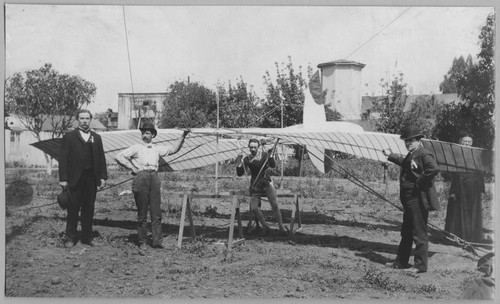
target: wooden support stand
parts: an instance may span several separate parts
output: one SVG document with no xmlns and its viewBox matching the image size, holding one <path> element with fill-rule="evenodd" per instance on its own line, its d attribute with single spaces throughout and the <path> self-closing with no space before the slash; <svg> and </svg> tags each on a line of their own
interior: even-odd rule
<svg viewBox="0 0 500 304">
<path fill-rule="evenodd" d="M 298 195 L 294 194 L 294 204 L 292 210 L 291 218 L 290 223 L 290 235 L 294 235 L 294 234 L 302 229 L 302 225 L 300 212 L 300 208 Z M 297 227 L 295 230 L 294 226 L 296 220 L 297 222 Z"/>
<path fill-rule="evenodd" d="M 248 191 L 233 191 L 216 194 L 200 193 L 183 193 L 179 195 L 182 197 L 182 203 L 181 218 L 179 228 L 178 241 L 177 246 L 181 248 L 183 240 L 186 239 L 195 240 L 196 234 L 192 216 L 191 202 L 193 197 L 198 198 L 231 198 L 232 200 L 231 215 L 227 247 L 230 252 L 233 246 L 244 242 L 240 206 L 240 202 L 239 197 L 244 196 L 249 196 Z M 289 191 L 285 190 L 277 190 L 277 197 L 293 198 L 294 201 L 290 225 L 290 236 L 301 229 L 302 227 L 300 212 L 299 198 L 297 194 L 293 194 Z M 190 225 L 191 237 L 183 237 L 186 216 L 186 212 Z M 238 240 L 233 241 L 234 235 L 234 221 L 237 220 L 238 230 Z M 297 222 L 297 228 L 293 227 Z"/>
</svg>

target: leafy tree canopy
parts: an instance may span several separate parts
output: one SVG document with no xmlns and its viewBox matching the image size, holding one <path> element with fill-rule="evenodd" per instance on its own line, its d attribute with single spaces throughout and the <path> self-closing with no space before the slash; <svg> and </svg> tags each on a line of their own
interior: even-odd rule
<svg viewBox="0 0 500 304">
<path fill-rule="evenodd" d="M 33 133 L 36 138 L 40 141 L 40 134 L 43 125 L 47 120 L 50 124 L 52 129 L 53 138 L 60 137 L 71 125 L 75 112 L 83 106 L 91 103 L 96 91 L 96 86 L 92 83 L 87 81 L 81 77 L 65 74 L 61 74 L 57 71 L 53 69 L 51 64 L 47 63 L 37 70 L 30 70 L 24 73 L 16 73 L 6 79 L 6 92 L 5 96 L 6 110 L 18 116 L 22 124 Z"/>
<path fill-rule="evenodd" d="M 473 65 L 472 59 L 471 55 L 468 55 L 466 60 L 462 55 L 458 59 L 454 58 L 452 65 L 447 75 L 444 76 L 444 80 L 441 83 L 439 87 L 440 91 L 444 94 L 453 93 L 458 93 L 457 82 L 459 77 L 468 69 Z"/>
<path fill-rule="evenodd" d="M 171 84 L 167 91 L 167 97 L 165 102 L 164 109 L 160 119 L 160 127 L 165 128 L 189 128 L 216 127 L 217 114 L 216 111 L 216 93 L 198 82 L 187 82 L 177 81 Z"/>
<path fill-rule="evenodd" d="M 279 64 L 275 61 L 276 75 L 276 79 L 273 80 L 270 72 L 266 71 L 265 75 L 263 76 L 266 87 L 266 96 L 262 108 L 264 117 L 262 122 L 261 127 L 274 127 L 278 128 L 282 126 L 285 127 L 302 123 L 304 98 L 304 91 L 306 87 L 306 82 L 302 74 L 300 65 L 298 72 L 294 68 L 291 57 L 288 57 L 288 62 L 286 65 L 283 63 Z M 283 122 L 281 117 L 283 113 Z"/>
<path fill-rule="evenodd" d="M 430 138 L 432 134 L 432 113 L 436 108 L 431 100 L 417 100 L 410 105 L 407 92 L 407 83 L 404 82 L 402 73 L 399 74 L 389 81 L 381 79 L 381 85 L 387 94 L 382 98 L 372 98 L 373 106 L 373 112 L 379 113 L 380 116 L 375 124 L 377 131 L 394 134 L 399 134 L 404 127 L 411 125 L 418 127 L 426 137 Z M 434 107 L 428 108 L 432 105 Z"/>
<path fill-rule="evenodd" d="M 457 142 L 459 131 L 462 130 L 471 133 L 474 140 L 474 145 L 482 148 L 492 149 L 494 145 L 494 118 L 495 98 L 494 89 L 495 81 L 494 74 L 495 70 L 494 53 L 495 21 L 495 14 L 490 14 L 487 18 L 486 23 L 481 30 L 479 37 L 481 46 L 481 50 L 477 55 L 477 62 L 465 70 L 462 74 L 457 77 L 457 92 L 462 102 L 447 105 L 439 115 L 434 134 L 441 140 Z"/>
<path fill-rule="evenodd" d="M 225 128 L 235 128 L 258 127 L 259 123 L 260 112 L 258 106 L 260 100 L 248 85 L 241 78 L 234 86 L 229 82 L 226 89 L 223 84 L 218 86 L 219 98 L 219 111 L 220 127 Z"/>
</svg>

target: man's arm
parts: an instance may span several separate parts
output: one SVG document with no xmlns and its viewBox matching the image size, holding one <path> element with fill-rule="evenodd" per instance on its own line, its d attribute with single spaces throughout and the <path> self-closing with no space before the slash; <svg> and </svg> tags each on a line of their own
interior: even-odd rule
<svg viewBox="0 0 500 304">
<path fill-rule="evenodd" d="M 170 150 L 165 155 L 161 155 L 164 156 L 174 154 L 178 152 L 182 147 L 186 137 L 190 132 L 189 130 L 184 130 L 183 134 L 182 135 L 178 140 L 177 143 L 172 150 Z"/>
<path fill-rule="evenodd" d="M 384 155 L 388 157 L 388 161 L 389 161 L 396 164 L 400 166 L 403 164 L 405 157 L 399 154 L 393 153 L 392 153 L 391 149 L 390 149 L 386 148 L 388 149 L 383 149 L 382 152 Z"/>
<path fill-rule="evenodd" d="M 66 187 L 68 182 L 67 167 L 67 163 L 69 151 L 69 144 L 67 134 L 65 134 L 62 139 L 62 143 L 59 154 L 59 185 L 62 187 Z"/>
<path fill-rule="evenodd" d="M 137 145 L 134 145 L 124 150 L 116 155 L 115 158 L 116 162 L 123 167 L 132 171 L 133 175 L 137 173 L 138 169 L 134 164 L 132 161 L 132 157 L 137 153 Z"/>
<path fill-rule="evenodd" d="M 246 166 L 245 162 L 246 158 L 243 158 L 242 160 L 242 155 L 239 155 L 236 161 L 237 166 L 236 169 L 237 176 L 241 176 L 244 175 L 245 171 L 245 166 Z"/>
<path fill-rule="evenodd" d="M 95 136 L 98 140 L 98 149 L 99 157 L 100 161 L 99 168 L 101 172 L 101 187 L 104 187 L 108 178 L 107 171 L 107 167 L 105 155 L 102 142 L 102 138 L 98 135 Z"/>
<path fill-rule="evenodd" d="M 274 151 L 275 150 L 271 149 L 267 152 L 269 153 L 268 156 L 269 154 L 268 163 L 270 168 L 274 168 L 276 167 L 276 163 L 274 157 Z"/>
<path fill-rule="evenodd" d="M 417 183 L 419 184 L 423 182 L 428 182 L 432 180 L 439 172 L 439 167 L 432 154 L 429 153 L 422 156 L 422 172 L 417 178 Z"/>
</svg>

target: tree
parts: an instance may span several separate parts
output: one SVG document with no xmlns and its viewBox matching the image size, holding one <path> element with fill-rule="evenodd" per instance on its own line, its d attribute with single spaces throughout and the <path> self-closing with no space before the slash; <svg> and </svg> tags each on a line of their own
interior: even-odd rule
<svg viewBox="0 0 500 304">
<path fill-rule="evenodd" d="M 379 113 L 380 117 L 376 122 L 376 129 L 381 132 L 395 134 L 400 134 L 401 130 L 406 126 L 411 125 L 418 127 L 423 134 L 428 138 L 432 137 L 432 129 L 433 125 L 431 121 L 434 117 L 436 110 L 436 106 L 431 98 L 418 99 L 410 105 L 406 88 L 408 84 L 404 82 L 402 73 L 392 78 L 391 82 L 381 79 L 381 85 L 387 94 L 382 98 L 372 98 L 373 106 L 373 112 Z"/>
<path fill-rule="evenodd" d="M 257 127 L 259 123 L 259 110 L 258 105 L 260 101 L 256 95 L 241 78 L 233 87 L 229 81 L 227 89 L 222 85 L 218 86 L 219 98 L 219 111 L 220 127 L 225 128 L 234 128 Z"/>
<path fill-rule="evenodd" d="M 463 130 L 471 133 L 474 139 L 474 145 L 491 150 L 494 146 L 494 120 L 495 97 L 494 90 L 495 80 L 494 75 L 495 71 L 494 54 L 495 20 L 495 14 L 490 14 L 487 18 L 486 23 L 481 30 L 479 37 L 481 44 L 481 49 L 477 56 L 477 63 L 475 63 L 457 77 L 457 92 L 462 102 L 454 103 L 444 108 L 442 113 L 440 113 L 434 133 L 439 140 L 443 140 L 456 142 L 459 129 Z"/>
<path fill-rule="evenodd" d="M 170 85 L 168 90 L 163 112 L 160 119 L 160 127 L 165 128 L 175 128 L 216 127 L 216 93 L 202 85 L 196 82 L 185 82 L 177 81 Z"/>
<path fill-rule="evenodd" d="M 266 87 L 266 96 L 262 108 L 264 115 L 262 122 L 261 127 L 274 127 L 278 128 L 282 126 L 285 127 L 302 123 L 304 98 L 304 91 L 306 87 L 306 82 L 302 74 L 300 65 L 297 73 L 294 68 L 291 57 L 288 57 L 288 62 L 285 66 L 284 63 L 279 64 L 275 61 L 276 74 L 276 78 L 273 82 L 270 72 L 266 71 L 265 75 L 263 76 Z M 283 104 L 283 113 L 281 110 Z M 281 117 L 283 115 L 283 122 Z"/>
<path fill-rule="evenodd" d="M 379 118 L 376 123 L 376 130 L 386 133 L 399 134 L 401 129 L 404 128 L 406 119 L 404 111 L 408 97 L 406 89 L 407 84 L 403 82 L 403 74 L 399 74 L 399 76 L 395 76 L 391 82 L 381 79 L 381 85 L 387 94 L 382 98 L 372 98 L 373 106 L 373 112 L 379 113 Z"/>
<path fill-rule="evenodd" d="M 454 59 L 451 67 L 447 75 L 444 76 L 444 80 L 441 83 L 439 87 L 440 91 L 444 94 L 453 93 L 458 93 L 457 82 L 459 77 L 468 69 L 473 65 L 472 58 L 470 54 L 467 57 L 466 61 L 462 55 L 457 60 L 456 56 Z"/>
<path fill-rule="evenodd" d="M 343 118 L 342 114 L 337 111 L 338 110 L 333 110 L 328 106 L 324 105 L 325 109 L 326 121 L 341 121 Z"/>
<path fill-rule="evenodd" d="M 30 70 L 24 73 L 16 73 L 6 79 L 5 97 L 6 105 L 6 110 L 16 115 L 20 121 L 34 136 L 40 142 L 44 124 L 48 124 L 52 133 L 52 138 L 57 138 L 62 136 L 72 124 L 75 112 L 83 106 L 91 103 L 96 91 L 95 85 L 79 76 L 74 76 L 66 74 L 61 74 L 57 71 L 53 69 L 51 64 L 47 63 L 38 70 Z M 47 154 L 45 156 L 47 163 L 47 173 L 51 173 L 51 159 Z"/>
</svg>

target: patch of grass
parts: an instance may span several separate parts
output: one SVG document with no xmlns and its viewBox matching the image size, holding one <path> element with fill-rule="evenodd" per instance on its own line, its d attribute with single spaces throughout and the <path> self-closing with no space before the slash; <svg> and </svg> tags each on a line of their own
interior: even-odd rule
<svg viewBox="0 0 500 304">
<path fill-rule="evenodd" d="M 366 272 L 361 281 L 365 282 L 372 286 L 372 287 L 381 289 L 394 292 L 397 291 L 406 291 L 406 287 L 402 284 L 397 281 L 392 279 L 386 274 L 374 267 L 370 267 Z"/>
</svg>

